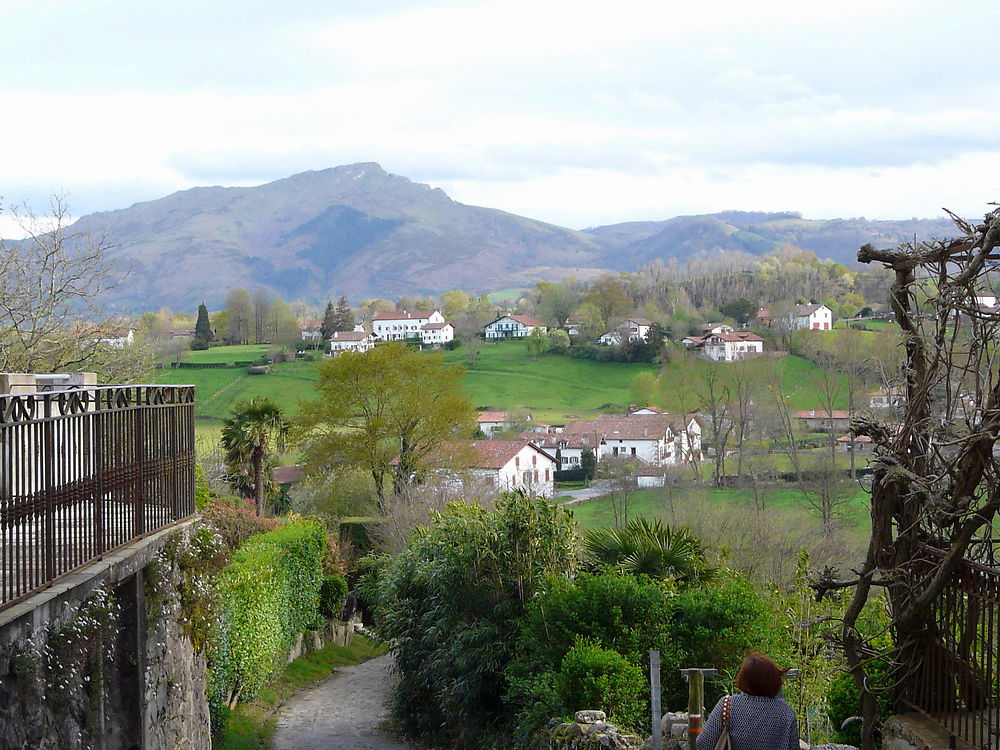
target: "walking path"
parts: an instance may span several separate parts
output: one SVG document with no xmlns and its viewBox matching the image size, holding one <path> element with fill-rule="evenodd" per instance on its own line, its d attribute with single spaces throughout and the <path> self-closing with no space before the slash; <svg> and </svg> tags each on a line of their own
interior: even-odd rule
<svg viewBox="0 0 1000 750">
<path fill-rule="evenodd" d="M 295 697 L 281 710 L 272 742 L 273 750 L 412 750 L 409 746 L 398 743 L 380 730 L 380 726 L 388 717 L 388 698 L 395 679 L 391 672 L 392 660 L 390 653 L 355 666 L 338 669 L 334 675 Z"/>
<path fill-rule="evenodd" d="M 588 500 L 604 496 L 610 493 L 610 482 L 606 481 L 597 481 L 592 483 L 590 487 L 580 489 L 557 492 L 554 499 L 573 498 L 562 503 L 562 505 L 569 506 Z"/>
</svg>

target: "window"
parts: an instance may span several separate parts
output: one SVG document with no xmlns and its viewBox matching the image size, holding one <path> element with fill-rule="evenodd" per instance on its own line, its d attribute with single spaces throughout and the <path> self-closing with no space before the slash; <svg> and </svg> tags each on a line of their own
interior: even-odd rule
<svg viewBox="0 0 1000 750">
<path fill-rule="evenodd" d="M 532 466 L 536 466 L 537 464 L 537 457 L 536 455 L 532 455 Z"/>
<path fill-rule="evenodd" d="M 537 469 L 536 468 L 533 472 L 533 474 L 534 482 L 537 483 L 538 481 L 539 474 Z"/>
<path fill-rule="evenodd" d="M 515 457 L 515 467 L 518 468 L 520 467 L 520 459 L 519 457 Z"/>
<path fill-rule="evenodd" d="M 545 480 L 546 482 L 550 481 L 550 470 L 546 468 L 545 473 Z"/>
<path fill-rule="evenodd" d="M 636 455 L 636 447 L 631 447 L 631 455 L 634 456 Z"/>
</svg>

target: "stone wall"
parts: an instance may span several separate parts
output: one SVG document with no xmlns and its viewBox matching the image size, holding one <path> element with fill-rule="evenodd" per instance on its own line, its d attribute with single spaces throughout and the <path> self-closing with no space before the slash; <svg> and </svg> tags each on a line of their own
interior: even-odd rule
<svg viewBox="0 0 1000 750">
<path fill-rule="evenodd" d="M 643 738 L 623 731 L 614 725 L 607 722 L 605 712 L 596 710 L 582 710 L 575 713 L 573 721 L 563 722 L 554 720 L 534 738 L 531 750 L 649 750 L 652 746 L 652 737 Z M 661 721 L 661 730 L 664 750 L 688 750 L 687 736 L 688 716 L 684 713 L 665 713 Z M 809 747 L 805 742 L 801 742 L 801 750 L 858 750 L 852 746 L 826 744 Z"/>
<path fill-rule="evenodd" d="M 186 748 L 205 750 L 211 747 L 205 687 L 205 660 L 196 652 L 183 628 L 176 566 L 162 564 L 164 547 L 184 545 L 189 525 L 150 537 L 68 577 L 57 585 L 0 613 L 0 750 L 114 750 Z M 158 569 L 156 597 L 149 598 L 148 574 L 151 568 Z"/>
</svg>

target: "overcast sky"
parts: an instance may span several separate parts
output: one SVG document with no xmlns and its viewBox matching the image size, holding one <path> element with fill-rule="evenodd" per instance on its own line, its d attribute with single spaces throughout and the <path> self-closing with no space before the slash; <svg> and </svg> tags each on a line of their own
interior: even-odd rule
<svg viewBox="0 0 1000 750">
<path fill-rule="evenodd" d="M 52 191 L 65 191 L 75 215 L 123 207 L 198 185 L 255 185 L 305 170 L 376 160 L 388 171 L 442 188 L 456 201 L 493 207 L 575 228 L 729 209 L 799 211 L 810 217 L 908 218 L 938 216 L 942 205 L 974 217 L 1000 196 L 1000 102 L 995 71 L 1000 2 L 979 1 L 845 0 L 826 2 L 507 0 L 484 1 L 320 0 L 0 0 L 0 193 L 7 204 L 26 201 L 43 210 Z M 0 216 L 0 231 L 12 237 L 9 221 Z"/>
</svg>

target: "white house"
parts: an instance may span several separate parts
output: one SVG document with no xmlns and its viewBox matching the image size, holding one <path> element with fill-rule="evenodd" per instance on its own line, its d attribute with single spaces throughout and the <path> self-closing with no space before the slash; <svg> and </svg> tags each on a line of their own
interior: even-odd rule
<svg viewBox="0 0 1000 750">
<path fill-rule="evenodd" d="M 509 413 L 504 411 L 482 411 L 477 414 L 477 423 L 480 429 L 487 437 L 491 437 L 493 433 L 500 432 L 511 429 L 513 424 Z"/>
<path fill-rule="evenodd" d="M 889 388 L 884 388 L 874 391 L 870 394 L 869 403 L 869 408 L 885 408 L 898 407 L 904 405 L 906 401 L 906 394 L 905 389 L 897 387 L 891 387 Z"/>
<path fill-rule="evenodd" d="M 563 434 L 586 435 L 596 434 L 599 441 L 599 449 L 594 454 L 599 461 L 608 456 L 634 457 L 641 463 L 652 466 L 665 466 L 701 460 L 701 425 L 693 415 L 671 415 L 664 413 L 633 413 L 627 415 L 617 414 L 603 414 L 592 420 L 569 422 Z"/>
<path fill-rule="evenodd" d="M 374 347 L 375 343 L 375 338 L 373 334 L 362 330 L 360 331 L 342 331 L 333 333 L 328 343 L 328 354 L 333 357 L 345 351 L 364 352 L 368 351 Z"/>
<path fill-rule="evenodd" d="M 531 334 L 535 329 L 540 329 L 543 333 L 548 331 L 546 324 L 532 317 L 523 315 L 505 315 L 484 326 L 485 339 L 514 338 L 524 338 Z"/>
<path fill-rule="evenodd" d="M 723 323 L 710 323 L 702 326 L 703 337 L 710 334 L 727 333 L 731 333 L 735 330 L 730 326 Z"/>
<path fill-rule="evenodd" d="M 631 409 L 629 413 L 631 415 L 669 415 L 668 411 L 656 406 L 643 406 L 645 407 Z"/>
<path fill-rule="evenodd" d="M 303 342 L 315 343 L 322 340 L 322 321 L 312 320 L 307 320 L 300 323 L 300 337 Z"/>
<path fill-rule="evenodd" d="M 581 468 L 583 451 L 589 450 L 593 453 L 595 460 L 599 459 L 601 448 L 601 441 L 596 432 L 563 432 L 556 433 L 530 432 L 522 433 L 521 437 L 543 449 L 548 453 L 556 457 L 560 469 L 576 469 Z"/>
<path fill-rule="evenodd" d="M 373 317 L 372 332 L 379 341 L 391 341 L 411 339 L 422 339 L 422 329 L 429 324 L 446 322 L 442 314 L 435 310 L 415 310 L 408 311 L 376 313 Z"/>
<path fill-rule="evenodd" d="M 535 444 L 522 440 L 480 440 L 449 443 L 429 459 L 432 466 L 437 456 L 444 467 L 450 465 L 456 457 L 460 457 L 459 463 L 470 461 L 468 473 L 476 483 L 488 482 L 499 491 L 524 490 L 530 494 L 551 497 L 554 491 L 554 474 L 558 466 L 553 456 Z M 441 469 L 460 482 L 462 470 L 454 468 Z"/>
<path fill-rule="evenodd" d="M 450 323 L 444 322 L 432 322 L 424 325 L 420 330 L 420 334 L 421 340 L 424 345 L 439 346 L 448 343 L 454 339 L 454 328 Z"/>
<path fill-rule="evenodd" d="M 795 329 L 828 330 L 833 329 L 833 311 L 824 304 L 796 304 L 791 317 L 791 327 Z"/>
<path fill-rule="evenodd" d="M 645 340 L 653 322 L 643 318 L 628 318 L 617 327 L 598 338 L 597 344 L 618 346 L 626 342 Z"/>
<path fill-rule="evenodd" d="M 130 328 L 110 328 L 99 331 L 94 339 L 94 343 L 103 344 L 112 349 L 121 350 L 134 343 L 134 330 Z"/>
<path fill-rule="evenodd" d="M 574 314 L 567 317 L 564 328 L 570 336 L 575 336 L 579 334 L 584 324 L 584 318 L 582 315 Z"/>
<path fill-rule="evenodd" d="M 763 339 L 755 334 L 748 332 L 742 331 L 740 332 L 729 332 L 713 333 L 706 336 L 703 341 L 702 346 L 706 355 L 715 361 L 730 362 L 741 360 L 761 354 L 763 350 Z"/>
</svg>

